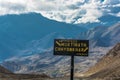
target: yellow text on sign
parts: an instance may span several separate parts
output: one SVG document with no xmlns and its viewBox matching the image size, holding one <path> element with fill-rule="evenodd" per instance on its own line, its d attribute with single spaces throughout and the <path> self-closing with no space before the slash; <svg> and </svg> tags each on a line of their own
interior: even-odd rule
<svg viewBox="0 0 120 80">
<path fill-rule="evenodd" d="M 74 52 L 86 52 L 88 49 L 88 47 L 82 48 L 65 48 L 59 47 L 55 47 L 55 51 L 61 51 Z"/>
<path fill-rule="evenodd" d="M 79 43 L 77 41 L 71 42 L 64 42 L 64 43 L 61 41 L 56 41 L 56 44 L 61 47 L 87 47 L 87 44 L 83 42 Z"/>
</svg>

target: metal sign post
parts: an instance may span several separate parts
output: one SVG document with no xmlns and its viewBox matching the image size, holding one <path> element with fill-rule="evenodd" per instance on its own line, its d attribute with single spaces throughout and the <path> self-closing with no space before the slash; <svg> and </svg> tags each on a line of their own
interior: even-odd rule
<svg viewBox="0 0 120 80">
<path fill-rule="evenodd" d="M 73 80 L 74 76 L 74 55 L 71 55 L 71 75 L 70 80 Z"/>
</svg>

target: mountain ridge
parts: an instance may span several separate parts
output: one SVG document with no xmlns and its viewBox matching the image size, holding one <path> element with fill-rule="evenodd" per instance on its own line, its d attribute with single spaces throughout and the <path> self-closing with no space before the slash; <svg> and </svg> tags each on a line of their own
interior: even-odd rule
<svg viewBox="0 0 120 80">
<path fill-rule="evenodd" d="M 28 44 L 33 41 L 36 40 L 41 40 L 39 39 L 43 38 L 48 35 L 54 33 L 59 34 L 63 37 L 70 38 L 76 37 L 76 35 L 82 31 L 86 31 L 86 29 L 85 28 L 74 25 L 64 23 L 51 20 L 48 19 L 44 17 L 39 14 L 35 13 L 32 13 L 28 14 L 14 15 L 10 15 L 0 16 L 0 48 L 1 48 L 0 52 L 2 57 L 1 57 L 3 60 L 10 57 L 7 56 L 13 57 L 11 56 L 19 55 L 18 52 L 23 49 L 26 48 L 27 44 Z M 55 37 L 53 37 L 51 40 L 52 41 L 53 39 L 54 38 L 57 38 L 57 36 Z M 41 46 L 41 48 L 44 48 L 44 47 Z M 47 45 L 45 48 L 48 48 Z M 4 55 L 7 54 L 9 55 Z M 68 29 L 69 27 L 69 31 Z"/>
<path fill-rule="evenodd" d="M 11 70 L 17 73 L 21 73 L 30 72 L 28 73 L 37 72 L 42 72 L 47 74 L 51 76 L 64 76 L 64 74 L 68 73 L 70 64 L 69 63 L 70 59 L 68 56 L 68 58 L 64 56 L 65 57 L 59 56 L 54 56 L 53 53 L 52 48 L 48 51 L 46 51 L 39 54 L 31 54 L 33 55 L 23 56 L 19 57 L 19 61 L 17 56 L 15 60 L 13 56 L 13 60 L 12 57 L 10 61 L 9 59 L 1 64 L 6 67 L 6 68 Z M 85 71 L 90 67 L 94 65 L 102 56 L 111 48 L 109 47 L 113 47 L 113 43 L 107 46 L 105 45 L 110 43 L 108 42 L 111 41 L 115 41 L 110 37 L 112 36 L 106 35 L 106 33 L 107 31 L 107 34 L 114 34 L 114 32 L 113 31 L 109 31 L 109 28 L 115 29 L 118 34 L 118 37 L 116 34 L 115 36 L 117 40 L 117 41 L 113 42 L 115 43 L 119 42 L 120 38 L 119 34 L 120 30 L 119 28 L 120 24 L 118 22 L 117 24 L 119 25 L 115 26 L 107 27 L 107 29 L 104 29 L 104 27 L 96 27 L 96 29 L 93 29 L 95 30 L 91 32 L 91 36 L 86 38 L 89 39 L 90 39 L 90 56 L 86 58 L 81 58 L 77 57 L 75 61 L 76 66 L 76 70 L 79 73 L 83 71 Z M 34 52 L 39 52 L 39 47 L 39 41 L 37 41 L 37 45 L 35 41 L 35 46 L 33 43 L 32 45 L 29 49 L 29 47 L 20 52 L 22 53 L 23 52 L 24 54 Z M 108 38 L 108 39 L 111 38 L 109 41 L 106 40 L 106 37 Z M 103 32 L 101 34 L 101 32 L 99 33 L 102 29 Z M 79 37 L 77 37 L 77 39 L 82 39 Z M 102 38 L 102 41 L 98 39 Z M 99 37 L 97 40 L 96 36 Z M 90 32 L 86 34 L 89 34 L 90 36 Z M 104 34 L 105 38 L 103 36 L 104 33 L 105 35 Z M 8 63 L 9 67 L 7 65 Z M 79 66 L 82 65 L 84 66 Z M 48 69 L 47 71 L 45 70 Z M 113 35 L 112 37 L 114 37 Z M 104 43 L 106 44 L 103 44 Z M 102 45 L 99 45 L 100 44 Z M 34 50 L 31 50 L 32 49 Z"/>
</svg>

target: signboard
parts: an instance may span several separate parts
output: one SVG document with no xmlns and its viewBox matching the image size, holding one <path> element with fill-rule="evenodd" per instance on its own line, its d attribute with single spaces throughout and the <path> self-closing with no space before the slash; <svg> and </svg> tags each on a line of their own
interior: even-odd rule
<svg viewBox="0 0 120 80">
<path fill-rule="evenodd" d="M 88 56 L 89 46 L 89 41 L 87 40 L 80 40 L 66 39 L 55 39 L 54 42 L 54 55 L 67 55 L 80 56 Z"/>
</svg>

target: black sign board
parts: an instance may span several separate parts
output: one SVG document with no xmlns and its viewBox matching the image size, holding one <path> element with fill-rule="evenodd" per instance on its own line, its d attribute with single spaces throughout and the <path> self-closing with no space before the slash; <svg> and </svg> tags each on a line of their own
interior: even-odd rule
<svg viewBox="0 0 120 80">
<path fill-rule="evenodd" d="M 79 40 L 65 39 L 55 39 L 54 42 L 54 55 L 67 55 L 80 56 L 88 56 L 89 46 L 89 41 L 87 40 Z"/>
<path fill-rule="evenodd" d="M 54 55 L 70 55 L 71 57 L 71 75 L 70 80 L 73 80 L 74 76 L 74 56 L 88 56 L 89 46 L 89 41 L 87 40 L 80 40 L 66 39 L 55 39 L 54 42 Z"/>
</svg>

